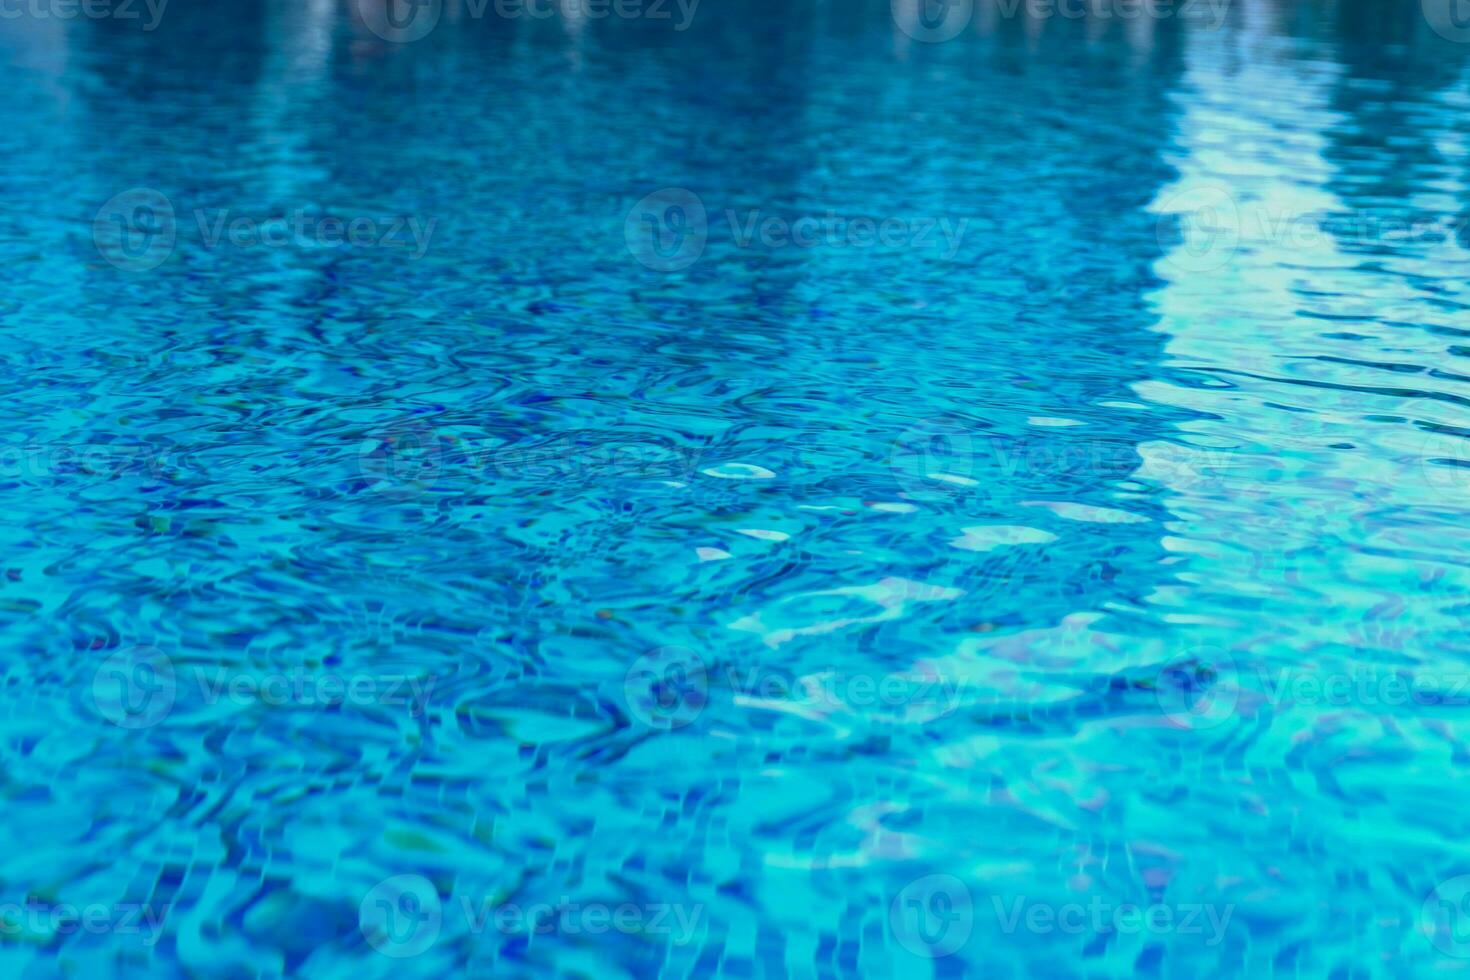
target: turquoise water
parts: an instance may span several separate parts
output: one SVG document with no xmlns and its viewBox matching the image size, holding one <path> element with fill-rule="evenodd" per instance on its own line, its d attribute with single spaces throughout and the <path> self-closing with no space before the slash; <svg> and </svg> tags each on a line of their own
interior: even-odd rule
<svg viewBox="0 0 1470 980">
<path fill-rule="evenodd" d="M 1470 823 L 1465 816 L 1470 654 L 1470 25 L 1442 4 L 1199 3 L 1135 18 L 1022 5 L 734 0 L 527 10 L 448 1 L 391 10 L 328 0 L 174 3 L 93 16 L 33 3 L 0 20 L 3 179 L 0 488 L 4 504 L 0 970 L 10 976 L 1387 977 L 1456 975 L 1470 965 Z"/>
</svg>

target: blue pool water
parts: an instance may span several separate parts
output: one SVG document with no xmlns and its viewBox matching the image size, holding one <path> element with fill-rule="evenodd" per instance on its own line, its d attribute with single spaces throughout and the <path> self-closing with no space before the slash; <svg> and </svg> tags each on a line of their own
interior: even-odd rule
<svg viewBox="0 0 1470 980">
<path fill-rule="evenodd" d="M 1470 970 L 1470 524 L 1470 25 L 1442 3 L 1183 2 L 1132 18 L 995 1 L 731 0 L 527 8 L 432 0 L 417 8 L 328 0 L 70 6 L 29 0 L 0 19 L 7 98 L 0 108 L 3 572 L 0 576 L 0 971 L 9 976 L 309 977 L 1452 976 Z"/>
</svg>

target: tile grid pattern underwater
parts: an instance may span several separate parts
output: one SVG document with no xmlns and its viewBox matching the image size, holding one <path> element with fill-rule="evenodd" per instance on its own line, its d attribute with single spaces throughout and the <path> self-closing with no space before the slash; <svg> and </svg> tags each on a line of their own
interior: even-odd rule
<svg viewBox="0 0 1470 980">
<path fill-rule="evenodd" d="M 1408 977 L 1470 971 L 1470 642 L 1470 34 L 1449 4 L 1222 0 L 1109 17 L 1124 6 L 806 0 L 544 5 L 327 0 L 68 5 L 34 0 L 0 17 L 3 171 L 0 486 L 10 516 L 1 583 L 0 972 L 7 976 L 1090 976 Z"/>
</svg>

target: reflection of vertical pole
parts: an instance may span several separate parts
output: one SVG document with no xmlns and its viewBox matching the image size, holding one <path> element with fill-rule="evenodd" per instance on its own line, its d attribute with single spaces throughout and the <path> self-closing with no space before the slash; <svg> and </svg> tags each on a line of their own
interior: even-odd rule
<svg viewBox="0 0 1470 980">
<path fill-rule="evenodd" d="M 1014 2 L 1021 2 L 1021 0 L 977 0 L 976 17 L 976 28 L 978 33 L 987 37 L 995 33 L 1002 15 L 1002 3 L 1008 5 Z"/>
<path fill-rule="evenodd" d="M 586 14 L 581 0 L 557 0 L 554 7 L 562 13 L 560 19 L 564 33 L 568 36 L 567 57 L 574 70 L 581 70 L 585 40 Z"/>
<path fill-rule="evenodd" d="M 340 12 L 335 0 L 304 0 L 304 2 L 267 2 L 263 30 L 264 51 L 259 79 L 250 98 L 250 126 L 254 132 L 258 165 L 249 171 L 253 176 L 231 184 L 231 193 L 239 195 L 238 201 L 221 204 L 246 209 L 282 208 L 287 212 L 279 217 L 289 225 L 284 247 L 260 248 L 252 260 L 279 269 L 292 269 L 306 260 L 290 216 L 292 211 L 318 201 L 331 201 L 317 189 L 329 177 L 311 146 L 317 109 L 328 97 L 323 94 L 332 55 L 333 30 Z M 276 351 L 280 364 L 287 364 L 303 355 L 286 351 L 283 346 Z M 275 287 L 287 293 L 296 289 L 290 277 Z M 258 180 L 261 186 L 254 191 L 246 180 Z M 199 206 L 186 202 L 181 212 Z"/>
<path fill-rule="evenodd" d="M 1130 48 L 1136 56 L 1135 64 L 1142 64 L 1144 59 L 1153 49 L 1155 32 L 1158 28 L 1157 18 L 1152 16 L 1141 16 L 1125 22 L 1125 32 Z M 1181 26 L 1186 30 L 1191 29 L 1191 25 L 1170 25 L 1171 29 L 1179 30 Z M 1177 3 L 1172 9 L 1177 11 L 1179 6 Z"/>
<path fill-rule="evenodd" d="M 54 171 L 61 160 L 73 168 L 78 161 L 96 161 L 95 136 L 108 127 L 90 114 L 91 102 L 71 89 L 68 67 L 72 62 L 72 30 L 83 32 L 76 46 L 84 46 L 88 35 L 101 35 L 100 25 L 75 23 L 56 17 L 27 16 L 0 21 L 0 62 L 7 66 L 12 99 L 17 98 L 15 69 L 24 69 L 24 111 L 8 115 L 9 138 L 5 140 L 7 174 L 42 174 Z M 118 174 L 93 164 L 93 172 L 83 172 L 55 185 L 53 203 L 66 209 L 78 220 L 91 220 L 99 206 L 128 185 L 117 186 Z M 87 304 L 82 295 L 81 264 L 52 261 L 43 263 L 19 263 L 7 269 L 7 277 L 44 277 L 47 294 L 57 301 L 59 309 L 83 309 Z M 27 221 L 29 234 L 52 255 L 67 255 L 60 225 L 52 220 Z M 36 319 L 50 331 L 60 322 L 72 322 L 78 330 L 87 330 L 72 317 Z M 13 278 L 7 283 L 12 289 L 23 285 Z M 13 10 L 20 4 L 6 4 Z"/>
<path fill-rule="evenodd" d="M 1025 35 L 1030 43 L 1029 50 L 1034 51 L 1038 50 L 1038 41 L 1045 32 L 1045 25 L 1041 15 L 1041 6 L 1023 2 L 1021 2 L 1021 15 L 1025 31 Z M 1051 9 L 1055 13 L 1054 5 Z"/>
<path fill-rule="evenodd" d="M 265 171 L 268 185 L 265 189 L 271 200 L 300 202 L 306 198 L 301 175 L 316 172 L 314 168 L 302 165 L 309 152 L 308 142 L 311 127 L 290 118 L 293 106 L 305 106 L 304 116 L 310 117 L 310 107 L 318 102 L 331 54 L 332 32 L 336 11 L 334 0 L 307 0 L 303 3 L 269 3 L 264 27 L 266 52 L 254 101 L 253 121 L 260 136 L 259 144 L 278 156 Z"/>
<path fill-rule="evenodd" d="M 1110 30 L 1114 29 L 1114 21 L 1118 19 L 1116 0 L 1091 0 L 1087 5 L 1088 12 L 1087 21 L 1087 37 L 1090 42 L 1097 42 Z M 1077 3 L 1081 6 L 1080 0 L 1058 0 L 1063 3 Z"/>
</svg>

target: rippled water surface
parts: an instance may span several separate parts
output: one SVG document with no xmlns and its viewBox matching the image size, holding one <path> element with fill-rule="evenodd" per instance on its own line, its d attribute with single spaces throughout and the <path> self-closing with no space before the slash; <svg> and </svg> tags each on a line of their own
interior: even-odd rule
<svg viewBox="0 0 1470 980">
<path fill-rule="evenodd" d="M 39 2 L 1 20 L 0 197 L 0 495 L 5 511 L 0 643 L 0 970 L 10 976 L 1279 976 L 1449 976 L 1470 969 L 1470 639 L 1470 44 L 1427 3 L 1217 3 L 1163 17 L 1048 16 L 1029 5 L 727 0 L 555 11 L 433 0 L 414 15 L 329 0 L 174 3 L 94 16 Z"/>
</svg>

